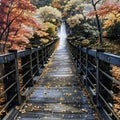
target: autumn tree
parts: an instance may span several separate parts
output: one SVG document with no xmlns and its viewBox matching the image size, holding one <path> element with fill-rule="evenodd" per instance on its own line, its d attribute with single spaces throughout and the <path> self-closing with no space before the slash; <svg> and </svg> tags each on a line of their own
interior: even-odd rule
<svg viewBox="0 0 120 120">
<path fill-rule="evenodd" d="M 89 40 L 89 43 L 93 43 L 96 39 L 98 36 L 98 32 L 96 27 L 92 20 L 93 19 L 88 18 L 87 17 L 85 21 L 84 18 L 85 17 L 81 14 L 76 14 L 76 15 L 71 17 L 67 19 L 67 22 L 69 26 L 70 31 L 70 35 L 72 35 L 76 37 L 79 42 L 85 40 L 86 38 L 88 42 Z"/>
<path fill-rule="evenodd" d="M 51 6 L 58 9 L 63 13 L 64 12 L 64 8 L 66 5 L 66 3 L 67 5 L 69 0 L 63 0 L 65 1 L 61 0 L 52 0 Z"/>
<path fill-rule="evenodd" d="M 75 27 L 75 26 L 80 24 L 83 19 L 83 15 L 81 14 L 77 14 L 73 16 L 72 16 L 67 19 L 67 22 L 71 28 Z"/>
<path fill-rule="evenodd" d="M 33 36 L 29 39 L 30 41 L 28 45 L 28 46 L 32 47 L 31 46 L 33 47 L 34 46 L 39 46 L 47 43 L 52 40 L 53 40 L 53 38 L 57 36 L 57 26 L 49 22 L 44 22 L 42 25 L 41 29 L 39 29 L 36 31 L 35 32 Z"/>
<path fill-rule="evenodd" d="M 103 0 L 91 0 L 91 3 L 93 7 L 95 13 L 96 21 L 99 33 L 99 38 L 101 46 L 103 44 L 102 33 L 102 28 L 101 23 L 97 10 L 97 5 Z"/>
<path fill-rule="evenodd" d="M 120 9 L 119 11 L 120 6 L 120 2 L 118 1 L 107 1 L 98 9 L 101 9 L 105 12 L 101 13 L 99 11 L 99 14 L 103 17 L 104 21 L 103 23 L 103 27 L 105 31 L 104 33 L 105 37 L 108 37 L 112 40 L 119 39 L 120 37 L 120 28 L 119 30 L 120 22 Z"/>
<path fill-rule="evenodd" d="M 79 1 L 81 0 L 69 0 L 65 6 L 64 9 L 63 16 L 64 14 L 67 18 L 76 14 L 83 14 L 84 4 L 83 5 L 83 0 Z"/>
<path fill-rule="evenodd" d="M 8 43 L 10 43 L 12 47 L 13 45 L 14 44 L 18 42 L 16 41 L 22 41 L 26 43 L 28 40 L 26 36 L 32 34 L 32 30 L 30 29 L 29 28 L 31 26 L 37 26 L 38 24 L 33 17 L 31 17 L 32 12 L 35 11 L 36 7 L 31 4 L 29 0 L 1 0 L 0 3 L 0 13 L 1 11 L 0 18 L 0 41 L 2 45 L 3 43 L 3 53 L 5 50 L 7 42 Z M 26 25 L 29 26 L 29 27 L 24 26 Z"/>
<path fill-rule="evenodd" d="M 41 8 L 37 9 L 37 14 L 40 19 L 44 22 L 47 22 L 56 23 L 57 20 L 61 19 L 61 12 L 56 8 L 54 8 L 50 6 L 45 6 L 43 7 L 39 7 Z"/>
<path fill-rule="evenodd" d="M 94 11 L 90 11 L 89 15 L 95 15 L 96 17 L 98 27 L 100 39 L 100 43 L 102 43 L 102 29 L 100 21 L 99 17 L 100 19 L 100 17 L 106 22 L 102 23 L 104 24 L 104 27 L 110 26 L 114 24 L 119 21 L 119 17 L 120 15 L 119 13 L 120 9 L 119 11 L 120 6 L 120 2 L 117 0 L 104 0 L 106 1 L 99 0 L 95 2 L 92 0 L 93 8 L 94 6 Z M 96 6 L 99 2 L 104 2 L 98 6 L 100 7 L 96 7 Z"/>
</svg>

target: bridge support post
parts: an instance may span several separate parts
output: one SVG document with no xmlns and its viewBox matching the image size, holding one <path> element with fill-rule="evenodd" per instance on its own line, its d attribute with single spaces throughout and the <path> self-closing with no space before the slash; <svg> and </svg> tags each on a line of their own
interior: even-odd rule
<svg viewBox="0 0 120 120">
<path fill-rule="evenodd" d="M 30 73 L 34 76 L 32 77 L 40 75 L 39 74 L 39 64 L 38 51 L 38 47 L 34 47 L 33 51 L 34 49 L 36 50 L 32 53 L 31 58 L 32 62 L 31 60 L 32 67 L 32 71 L 31 72 L 33 73 Z"/>
<path fill-rule="evenodd" d="M 96 52 L 96 81 L 97 79 L 96 84 L 96 103 L 97 107 L 101 108 L 100 107 L 99 98 L 99 91 L 100 93 L 99 86 L 100 77 L 99 70 L 100 66 L 98 54 L 100 54 L 98 53 L 102 51 L 98 50 Z"/>
<path fill-rule="evenodd" d="M 17 99 L 15 100 L 19 101 L 16 103 L 21 104 L 21 100 L 20 87 L 19 74 L 19 72 L 18 65 L 19 67 L 18 62 L 18 57 L 17 50 L 9 50 L 9 52 L 14 54 L 15 56 L 15 68 L 16 74 L 15 79 L 17 83 L 16 84 L 16 88 L 15 88 L 17 91 Z"/>
<path fill-rule="evenodd" d="M 40 66 L 41 68 L 40 64 L 40 60 L 39 55 L 40 57 L 39 53 L 39 49 L 41 48 L 37 47 L 37 72 L 38 70 L 37 75 L 40 75 L 40 68 L 41 70 Z"/>
<path fill-rule="evenodd" d="M 22 69 L 22 73 L 24 77 L 23 78 L 23 85 L 27 88 L 28 87 L 32 87 L 34 85 L 33 78 L 32 65 L 32 49 L 31 48 L 27 48 L 25 49 L 29 51 L 29 54 L 28 55 L 21 58 L 22 66 L 23 66 Z M 28 73 L 25 75 L 24 75 L 27 71 Z M 28 65 L 25 65 L 26 64 Z"/>
<path fill-rule="evenodd" d="M 76 65 L 79 72 L 79 58 L 80 58 L 79 54 L 80 50 L 79 51 L 79 46 L 77 46 L 76 54 L 77 52 L 76 57 Z"/>
<path fill-rule="evenodd" d="M 46 65 L 47 61 L 48 53 L 49 51 L 48 52 L 48 47 L 49 46 L 45 45 L 44 54 L 44 61 Z"/>
<path fill-rule="evenodd" d="M 82 62 L 81 53 L 82 53 L 81 50 L 81 45 L 79 48 L 79 60 L 80 58 L 79 63 L 79 71 L 81 75 L 81 73 Z"/>
<path fill-rule="evenodd" d="M 42 45 L 42 64 L 44 68 L 45 60 L 45 47 L 46 46 Z"/>
<path fill-rule="evenodd" d="M 38 51 L 39 61 L 39 69 L 41 72 L 41 70 L 44 66 L 43 51 L 43 47 L 41 45 Z"/>
<path fill-rule="evenodd" d="M 37 65 L 37 75 L 41 74 L 40 73 L 39 62 L 40 64 L 39 57 L 39 47 L 37 47 L 37 63 L 36 61 Z"/>
<path fill-rule="evenodd" d="M 87 78 L 88 76 L 88 50 L 91 48 L 86 48 L 86 66 L 85 75 L 86 73 L 85 78 L 85 85 L 88 86 Z"/>
<path fill-rule="evenodd" d="M 12 60 L 4 64 L 4 73 L 5 75 L 9 74 L 8 76 L 4 78 L 4 87 L 6 91 L 6 100 L 9 101 L 13 101 L 9 104 L 8 109 L 16 105 L 21 104 L 21 98 L 20 91 L 19 76 L 18 63 L 18 59 L 17 50 L 9 50 L 10 53 L 14 54 L 15 58 Z"/>
<path fill-rule="evenodd" d="M 98 107 L 102 107 L 105 105 L 99 103 L 102 103 L 100 97 L 101 96 L 102 98 L 106 100 L 107 101 L 105 102 L 112 103 L 112 97 L 110 95 L 106 90 L 107 87 L 108 90 L 112 89 L 112 81 L 105 75 L 104 74 L 102 71 L 103 71 L 107 74 L 111 75 L 110 68 L 111 70 L 110 63 L 105 62 L 99 59 L 99 53 L 100 55 L 103 51 L 104 53 L 104 50 L 97 50 L 96 59 L 97 66 L 95 67 L 97 67 L 96 70 L 96 76 L 97 80 L 96 87 L 96 93 L 97 101 L 96 99 L 97 105 Z"/>
</svg>

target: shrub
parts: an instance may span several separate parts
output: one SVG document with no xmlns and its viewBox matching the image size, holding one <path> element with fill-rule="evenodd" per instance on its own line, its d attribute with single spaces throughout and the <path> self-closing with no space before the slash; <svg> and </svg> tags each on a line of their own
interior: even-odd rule
<svg viewBox="0 0 120 120">
<path fill-rule="evenodd" d="M 108 28 L 107 31 L 107 37 L 108 37 L 112 40 L 119 39 L 120 37 L 120 22 L 118 22 Z"/>
</svg>

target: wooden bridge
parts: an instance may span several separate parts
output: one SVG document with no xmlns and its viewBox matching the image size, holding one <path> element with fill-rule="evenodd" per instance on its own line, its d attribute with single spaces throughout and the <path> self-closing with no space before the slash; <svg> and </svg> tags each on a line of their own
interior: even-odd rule
<svg viewBox="0 0 120 120">
<path fill-rule="evenodd" d="M 0 102 L 1 106 L 1 120 L 70 120 L 97 120 L 101 119 L 106 120 L 118 120 L 120 116 L 118 116 L 113 108 L 113 97 L 111 97 L 111 93 L 113 95 L 111 87 L 114 80 L 114 84 L 120 85 L 118 81 L 112 78 L 108 72 L 109 64 L 114 64 L 114 60 L 119 67 L 120 63 L 120 57 L 114 55 L 114 59 L 110 54 L 104 54 L 100 52 L 100 57 L 95 51 L 84 48 L 81 48 L 73 44 L 68 40 L 69 45 L 65 44 L 65 45 L 56 49 L 58 39 L 56 39 L 46 45 L 34 49 L 28 48 L 26 50 L 17 52 L 16 50 L 11 50 L 9 54 L 1 55 L 0 58 L 1 64 L 4 64 L 4 73 L 1 77 L 0 80 L 3 81 L 4 87 L 5 88 L 1 88 L 0 98 L 4 100 Z M 107 69 L 103 72 L 100 67 L 99 59 L 105 62 Z M 98 81 L 100 78 L 99 72 L 102 72 L 102 77 L 105 77 L 107 83 L 103 81 Z M 97 62 L 94 62 L 96 58 L 94 55 L 98 55 L 97 58 Z M 88 52 L 90 57 L 88 59 Z M 98 64 L 99 66 L 99 70 L 98 72 Z"/>
</svg>

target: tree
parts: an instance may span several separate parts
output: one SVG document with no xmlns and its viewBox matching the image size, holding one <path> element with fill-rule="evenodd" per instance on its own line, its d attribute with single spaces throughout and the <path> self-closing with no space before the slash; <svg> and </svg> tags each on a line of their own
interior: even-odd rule
<svg viewBox="0 0 120 120">
<path fill-rule="evenodd" d="M 75 26 L 80 24 L 83 19 L 83 15 L 81 14 L 77 14 L 67 19 L 67 22 L 70 27 L 71 28 L 75 27 Z"/>
<path fill-rule="evenodd" d="M 26 31 L 24 25 L 35 26 L 39 25 L 38 24 L 32 16 L 31 18 L 32 11 L 35 11 L 36 7 L 31 4 L 30 1 L 31 0 L 1 0 L 0 3 L 0 13 L 1 11 L 0 18 L 0 41 L 2 45 L 3 43 L 3 52 L 5 52 L 6 44 L 9 43 L 12 45 L 14 42 L 12 41 L 17 41 L 19 38 L 19 40 L 23 40 L 25 41 L 23 42 L 27 42 L 27 39 L 25 38 L 25 34 L 29 32 L 30 34 L 31 30 L 28 30 L 28 27 Z M 24 39 L 23 38 L 24 35 Z"/>
<path fill-rule="evenodd" d="M 67 19 L 67 22 L 70 27 L 71 31 L 71 33 L 69 34 L 76 36 L 76 37 L 78 41 L 83 41 L 81 40 L 87 39 L 91 42 L 93 43 L 98 36 L 98 32 L 96 27 L 95 26 L 95 25 L 92 20 L 93 19 L 88 18 L 85 20 L 84 21 L 84 16 L 81 14 L 76 14 L 76 15 Z"/>
<path fill-rule="evenodd" d="M 90 11 L 89 15 L 95 15 L 96 17 L 96 19 L 98 27 L 100 40 L 101 45 L 103 41 L 102 40 L 102 29 L 100 21 L 100 19 L 98 18 L 102 17 L 104 19 L 108 18 L 109 20 L 106 22 L 105 23 L 106 26 L 106 23 L 110 23 L 107 25 L 111 25 L 115 22 L 119 22 L 115 20 L 117 20 L 118 17 L 119 20 L 119 16 L 120 14 L 119 13 L 120 9 L 119 11 L 120 5 L 120 4 L 118 0 L 105 0 L 107 1 L 97 0 L 95 3 L 94 0 L 92 0 L 92 4 L 94 8 L 94 11 Z M 111 15 L 111 14 L 117 17 L 116 18 L 116 19 L 112 19 L 112 21 L 109 15 Z M 96 5 L 100 2 L 103 2 L 103 4 L 100 4 L 100 5 L 97 9 Z"/>
<path fill-rule="evenodd" d="M 120 42 L 120 22 L 118 22 L 112 25 L 112 26 L 107 27 L 107 36 L 106 37 L 109 37 L 109 38 L 111 41 L 116 41 L 116 43 Z M 117 41 L 116 41 L 117 40 Z"/>
<path fill-rule="evenodd" d="M 81 0 L 72 0 L 68 1 L 64 8 L 63 16 L 64 14 L 68 19 L 68 17 L 73 16 L 76 14 L 83 14 L 84 4 L 83 5 L 83 0 L 79 1 Z"/>
<path fill-rule="evenodd" d="M 49 36 L 53 37 L 57 35 L 57 30 L 56 32 L 57 28 L 56 25 L 53 24 L 49 22 L 45 22 L 44 25 L 45 26 L 47 27 L 46 31 L 49 35 Z"/>
<path fill-rule="evenodd" d="M 44 6 L 46 7 L 41 7 L 38 9 L 37 10 L 37 14 L 40 19 L 42 19 L 43 22 L 49 22 L 56 23 L 56 19 L 57 20 L 61 19 L 61 12 L 56 8 L 54 8 L 50 6 Z"/>
<path fill-rule="evenodd" d="M 52 0 L 52 5 L 51 3 L 52 7 L 59 9 L 62 13 L 63 13 L 65 5 L 69 3 L 67 2 L 70 0 L 63 0 L 65 1 L 61 0 Z"/>
<path fill-rule="evenodd" d="M 97 10 L 97 4 L 103 0 L 97 0 L 96 2 L 93 0 L 91 1 L 94 9 L 96 20 L 99 33 L 99 38 L 101 46 L 103 44 L 102 33 L 102 28 L 101 23 Z"/>
<path fill-rule="evenodd" d="M 120 9 L 119 10 L 120 6 L 120 2 L 117 1 L 119 0 L 106 0 L 104 3 L 99 6 L 99 8 L 97 8 L 97 14 L 101 16 L 105 16 L 110 13 L 112 12 L 116 12 L 114 11 L 118 12 L 115 14 L 119 13 Z M 94 10 L 92 14 L 96 13 L 94 12 Z"/>
</svg>

